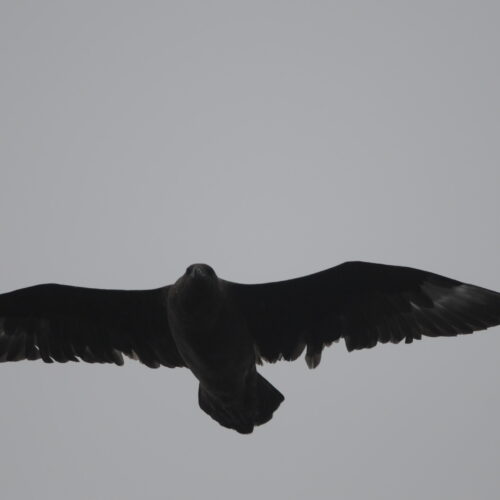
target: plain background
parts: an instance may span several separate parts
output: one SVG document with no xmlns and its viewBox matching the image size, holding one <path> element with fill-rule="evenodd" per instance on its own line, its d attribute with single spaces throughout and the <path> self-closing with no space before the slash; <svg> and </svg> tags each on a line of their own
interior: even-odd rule
<svg viewBox="0 0 500 500">
<path fill-rule="evenodd" d="M 191 262 L 209 262 L 224 279 L 243 282 L 273 281 L 308 274 L 353 258 L 418 267 L 500 291 L 499 187 L 500 133 L 499 3 L 492 1 L 367 2 L 335 1 L 121 2 L 3 0 L 0 5 L 0 216 L 1 292 L 41 282 L 57 282 L 104 288 L 150 288 L 173 282 Z M 310 372 L 303 360 L 262 367 L 263 373 L 287 398 L 271 422 L 245 437 L 220 427 L 197 407 L 197 382 L 187 370 L 151 370 L 131 360 L 124 367 L 78 364 L 11 363 L 0 366 L 0 491 L 4 499 L 255 499 L 495 499 L 500 485 L 500 328 L 454 339 L 428 339 L 409 345 L 387 345 L 349 355 L 342 343 L 326 351 L 319 369 Z"/>
</svg>

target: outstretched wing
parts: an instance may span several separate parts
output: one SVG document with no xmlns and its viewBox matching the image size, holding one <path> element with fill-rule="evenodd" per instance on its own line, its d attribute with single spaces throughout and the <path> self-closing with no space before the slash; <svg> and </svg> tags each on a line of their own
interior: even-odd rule
<svg viewBox="0 0 500 500">
<path fill-rule="evenodd" d="M 0 295 L 0 361 L 34 360 L 39 359 L 49 363 L 54 362 L 79 361 L 123 364 L 122 353 L 138 359 L 149 367 L 167 366 L 172 367 L 184 365 L 169 331 L 166 302 L 169 287 L 143 291 L 107 290 L 94 289 L 54 284 L 44 284 L 18 290 Z"/>
<path fill-rule="evenodd" d="M 319 364 L 323 348 L 343 337 L 348 351 L 372 347 L 379 343 L 406 341 L 408 343 L 423 336 L 454 336 L 488 328 L 500 324 L 500 294 L 489 290 L 464 283 L 428 272 L 410 268 L 362 262 L 347 262 L 336 267 L 318 273 L 292 280 L 264 284 L 246 285 L 226 282 L 231 297 L 243 316 L 255 340 L 257 349 L 263 359 L 272 362 L 282 359 L 293 360 L 307 347 L 306 360 L 311 369 Z"/>
</svg>

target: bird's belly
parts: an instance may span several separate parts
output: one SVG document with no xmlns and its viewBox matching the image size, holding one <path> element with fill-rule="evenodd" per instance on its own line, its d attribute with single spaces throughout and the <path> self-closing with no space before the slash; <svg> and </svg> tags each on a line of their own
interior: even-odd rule
<svg viewBox="0 0 500 500">
<path fill-rule="evenodd" d="M 214 394 L 226 396 L 240 392 L 244 387 L 248 373 L 255 368 L 255 354 L 253 344 L 249 336 L 237 330 L 229 330 L 222 328 L 207 331 L 185 328 L 172 332 L 180 354 L 188 367 L 193 373 L 205 389 Z"/>
</svg>

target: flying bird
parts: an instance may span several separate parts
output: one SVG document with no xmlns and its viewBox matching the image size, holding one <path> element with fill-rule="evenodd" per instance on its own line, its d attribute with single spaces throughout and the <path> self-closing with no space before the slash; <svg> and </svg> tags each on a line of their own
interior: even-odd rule
<svg viewBox="0 0 500 500">
<path fill-rule="evenodd" d="M 306 350 L 305 361 L 313 369 L 320 363 L 323 348 L 343 338 L 348 351 L 373 347 L 378 343 L 409 343 L 422 337 L 454 336 L 488 328 L 500 324 L 500 293 L 413 268 L 363 262 L 346 262 L 335 267 L 300 278 L 262 284 L 238 284 L 218 278 L 211 266 L 193 263 L 173 285 L 148 290 L 106 290 L 55 284 L 43 284 L 0 294 L 0 361 L 41 360 L 47 363 L 74 361 L 123 364 L 123 355 L 136 359 L 149 367 L 187 367 L 199 381 L 198 401 L 201 408 L 221 425 L 245 434 L 269 420 L 284 399 L 283 395 L 257 372 L 256 366 L 264 361 L 295 360 Z"/>
</svg>

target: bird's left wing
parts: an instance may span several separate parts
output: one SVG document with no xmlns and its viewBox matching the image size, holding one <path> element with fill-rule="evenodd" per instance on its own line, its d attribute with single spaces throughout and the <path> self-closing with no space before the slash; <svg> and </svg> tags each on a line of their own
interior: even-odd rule
<svg viewBox="0 0 500 500">
<path fill-rule="evenodd" d="M 306 360 L 311 368 L 319 363 L 323 347 L 344 338 L 348 351 L 372 347 L 379 343 L 406 341 L 408 343 L 423 336 L 453 336 L 483 329 L 500 324 L 500 294 L 486 289 L 467 284 L 432 273 L 412 268 L 362 262 L 347 262 L 333 268 L 301 278 L 272 283 L 249 285 L 226 282 L 230 297 L 242 316 L 255 341 L 257 351 L 263 359 L 272 362 L 282 359 L 293 360 L 307 347 Z"/>
<path fill-rule="evenodd" d="M 171 367 L 184 366 L 169 330 L 166 303 L 169 287 L 149 290 L 104 290 L 54 284 L 42 284 L 6 293 L 0 295 L 0 361 L 9 361 L 41 359 L 46 362 L 86 361 L 90 362 L 123 364 L 122 353 L 139 360 L 150 367 L 166 366 Z"/>
</svg>

